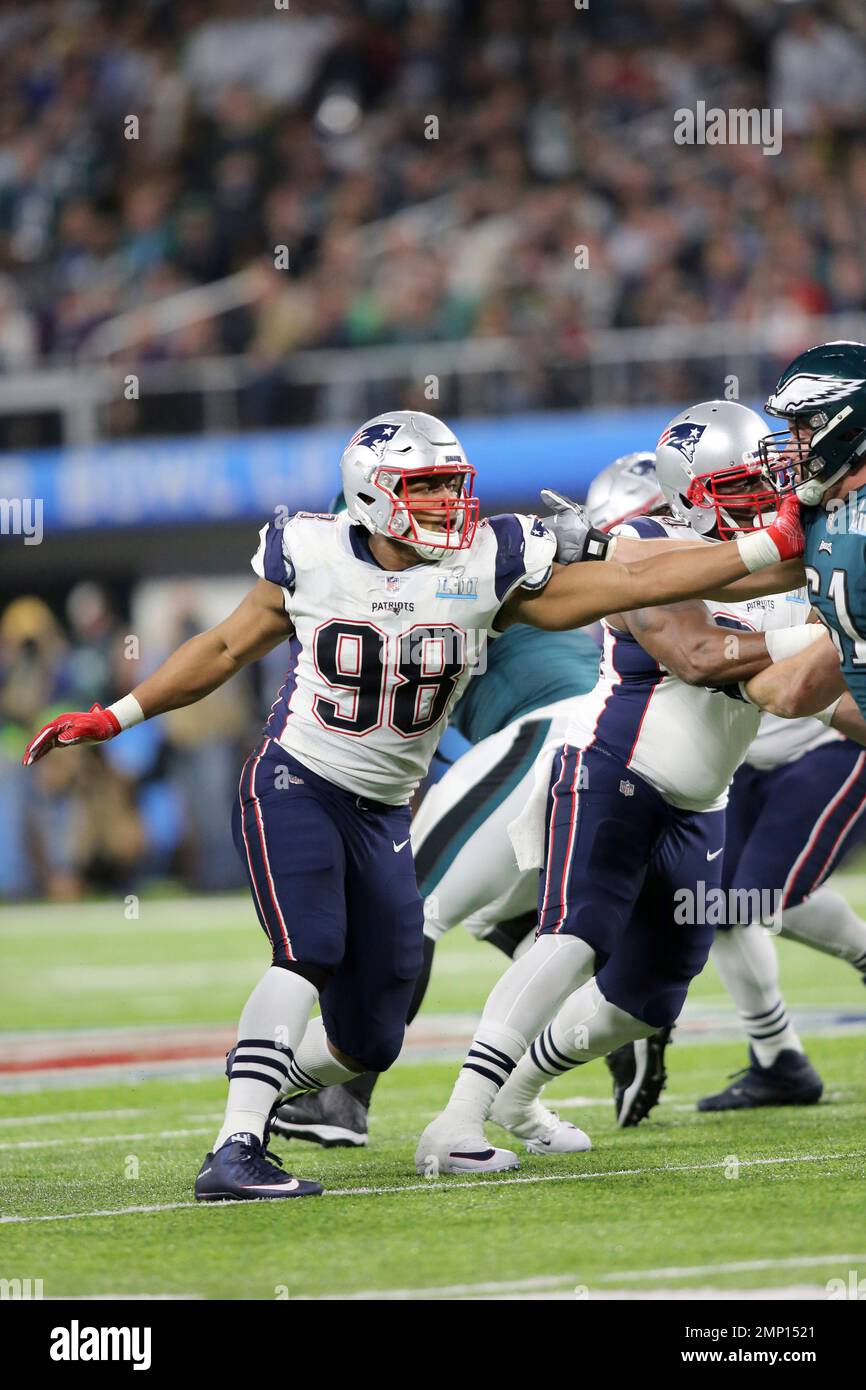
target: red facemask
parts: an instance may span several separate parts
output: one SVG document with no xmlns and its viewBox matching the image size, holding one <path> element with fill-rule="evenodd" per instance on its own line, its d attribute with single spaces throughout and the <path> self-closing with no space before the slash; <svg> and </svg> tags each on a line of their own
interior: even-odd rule
<svg viewBox="0 0 866 1390">
<path fill-rule="evenodd" d="M 693 506 L 714 510 L 719 539 L 728 540 L 749 531 L 762 529 L 771 522 L 778 507 L 778 495 L 770 489 L 762 475 L 761 464 L 756 455 L 754 462 L 748 462 L 719 472 L 695 475 L 686 494 L 687 499 Z M 735 512 L 749 513 L 750 520 L 734 520 L 730 515 Z"/>
<path fill-rule="evenodd" d="M 455 469 L 447 465 L 435 466 L 422 471 L 401 469 L 390 465 L 379 469 L 374 476 L 375 483 L 392 498 L 392 509 L 388 532 L 394 539 L 414 542 L 446 551 L 463 550 L 471 547 L 477 526 L 480 502 L 473 494 L 476 470 L 468 464 L 460 468 L 463 482 L 460 494 L 445 498 L 430 498 L 406 495 L 407 481 L 438 476 L 454 477 Z M 441 530 L 433 530 L 429 524 L 435 517 L 441 524 Z M 382 481 L 382 474 L 390 479 L 388 486 Z M 409 524 L 399 530 L 403 518 Z M 426 518 L 419 521 L 419 513 Z"/>
</svg>

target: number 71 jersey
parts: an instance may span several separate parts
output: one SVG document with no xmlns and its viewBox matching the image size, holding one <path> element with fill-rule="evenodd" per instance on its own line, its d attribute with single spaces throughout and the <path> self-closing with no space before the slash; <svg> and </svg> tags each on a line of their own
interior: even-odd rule
<svg viewBox="0 0 866 1390">
<path fill-rule="evenodd" d="M 471 676 L 483 670 L 486 643 L 501 605 L 516 588 L 542 588 L 550 576 L 556 540 L 536 517 L 504 515 L 480 523 L 470 549 L 447 552 L 438 563 L 420 563 L 402 571 L 384 570 L 373 557 L 366 532 L 347 517 L 298 513 L 283 528 L 273 523 L 263 528 L 252 568 L 261 577 L 280 585 L 295 629 L 287 677 L 272 708 L 265 731 L 305 766 L 344 789 L 386 804 L 405 804 L 426 772 L 451 710 Z"/>
</svg>

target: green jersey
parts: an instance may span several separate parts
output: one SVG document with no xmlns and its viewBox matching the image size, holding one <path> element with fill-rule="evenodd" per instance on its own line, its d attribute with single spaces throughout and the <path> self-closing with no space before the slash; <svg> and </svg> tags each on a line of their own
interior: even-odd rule
<svg viewBox="0 0 866 1390">
<path fill-rule="evenodd" d="M 825 622 L 840 654 L 842 673 L 861 712 L 866 716 L 866 488 L 850 492 L 838 509 L 828 511 L 821 507 L 803 508 L 805 537 L 804 562 L 811 601 Z"/>
<path fill-rule="evenodd" d="M 516 624 L 494 640 L 488 641 L 486 654 L 487 670 L 471 680 L 452 714 L 451 724 L 473 744 L 493 734 L 525 715 L 559 701 L 576 697 L 592 689 L 597 682 L 600 656 L 599 646 L 587 633 L 577 630 L 554 632 L 540 630 L 523 624 Z"/>
</svg>

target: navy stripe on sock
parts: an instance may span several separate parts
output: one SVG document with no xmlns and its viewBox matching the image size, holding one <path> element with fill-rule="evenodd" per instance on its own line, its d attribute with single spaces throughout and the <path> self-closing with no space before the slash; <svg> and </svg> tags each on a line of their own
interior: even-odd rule
<svg viewBox="0 0 866 1390">
<path fill-rule="evenodd" d="M 752 1022 L 759 1022 L 762 1020 L 766 1020 L 770 1021 L 772 1017 L 780 1011 L 784 1012 L 784 1002 L 780 999 L 772 1008 L 764 1012 L 752 1015 L 743 1013 L 741 1016 L 745 1021 Z"/>
<path fill-rule="evenodd" d="M 570 1069 L 571 1064 L 567 1060 L 564 1066 L 558 1058 L 553 1055 L 548 1046 L 549 1039 L 546 1037 L 546 1029 L 537 1040 L 539 1049 L 542 1053 L 547 1061 L 549 1067 L 557 1074 Z"/>
<path fill-rule="evenodd" d="M 282 1086 L 281 1082 L 261 1073 L 242 1070 L 233 1070 L 230 1080 L 245 1079 L 255 1080 L 271 1086 L 275 1090 L 279 1092 Z"/>
<path fill-rule="evenodd" d="M 273 1039 L 244 1039 L 238 1041 L 234 1050 L 236 1051 L 242 1048 L 257 1048 L 272 1049 L 290 1058 L 294 1055 L 290 1047 L 276 1043 Z"/>
<path fill-rule="evenodd" d="M 569 1057 L 556 1047 L 552 1039 L 552 1029 L 550 1024 L 544 1032 L 545 1050 L 550 1052 L 568 1068 L 574 1065 L 574 1059 Z"/>
<path fill-rule="evenodd" d="M 486 1054 L 496 1052 L 485 1044 L 476 1042 L 470 1050 L 468 1055 L 478 1057 L 492 1065 L 499 1067 L 508 1074 L 515 1068 L 515 1062 L 502 1053 L 491 1056 Z M 484 1047 L 485 1051 L 477 1050 Z"/>
<path fill-rule="evenodd" d="M 288 1067 L 284 1061 L 279 1058 L 268 1057 L 258 1054 L 246 1054 L 242 1056 L 236 1056 L 235 1063 L 247 1065 L 255 1063 L 261 1064 L 272 1068 L 280 1072 L 285 1076 L 288 1074 Z"/>
<path fill-rule="evenodd" d="M 552 1076 L 558 1076 L 560 1071 L 556 1070 L 551 1071 L 549 1066 L 541 1057 L 535 1041 L 530 1046 L 530 1054 L 534 1063 L 538 1069 Z"/>
<path fill-rule="evenodd" d="M 482 1039 L 474 1039 L 474 1046 L 486 1048 L 493 1055 L 493 1059 L 500 1061 L 503 1066 L 510 1070 L 514 1068 L 515 1062 L 511 1059 L 509 1055 L 494 1047 Z"/>
<path fill-rule="evenodd" d="M 789 1021 L 786 1015 L 782 1022 L 777 1026 L 765 1032 L 756 1032 L 753 1030 L 749 1030 L 749 1036 L 759 1041 L 763 1041 L 768 1040 L 784 1032 L 789 1027 Z"/>
<path fill-rule="evenodd" d="M 494 1083 L 500 1089 L 504 1083 L 504 1079 L 500 1076 L 498 1076 L 485 1068 L 468 1061 L 463 1064 L 463 1069 L 467 1069 L 472 1070 Z"/>
</svg>

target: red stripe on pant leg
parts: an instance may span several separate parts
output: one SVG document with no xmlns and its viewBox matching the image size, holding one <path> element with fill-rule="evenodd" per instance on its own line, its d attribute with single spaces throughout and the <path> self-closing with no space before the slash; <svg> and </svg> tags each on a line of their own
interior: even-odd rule
<svg viewBox="0 0 866 1390">
<path fill-rule="evenodd" d="M 568 752 L 569 745 L 564 745 L 560 755 L 560 775 L 552 789 L 551 795 L 552 803 L 550 824 L 547 843 L 547 860 L 545 880 L 545 891 L 539 916 L 539 926 L 542 925 L 547 908 L 550 891 L 551 872 L 553 860 L 553 850 L 555 839 L 558 804 L 557 792 L 563 780 L 566 759 Z"/>
<path fill-rule="evenodd" d="M 560 886 L 560 901 L 562 905 L 562 911 L 559 919 L 553 929 L 557 933 L 566 919 L 568 907 L 567 900 L 568 881 L 575 840 L 578 810 L 578 802 L 577 787 L 582 760 L 582 753 L 577 756 L 574 775 L 569 795 L 571 799 L 571 810 L 568 836 Z"/>
<path fill-rule="evenodd" d="M 246 826 L 246 809 L 244 805 L 242 788 L 244 776 L 251 760 L 251 754 L 243 766 L 238 792 L 238 797 L 240 805 L 242 834 L 246 853 L 248 870 L 253 891 L 260 919 L 273 947 L 275 946 L 272 935 L 260 896 L 249 843 Z"/>
<path fill-rule="evenodd" d="M 782 911 L 786 907 L 792 895 L 797 878 L 803 866 L 812 852 L 823 829 L 829 819 L 859 776 L 863 768 L 866 753 L 861 753 L 851 771 L 836 794 L 815 823 L 805 845 L 787 878 L 782 895 Z M 844 832 L 847 833 L 847 824 Z"/>
<path fill-rule="evenodd" d="M 269 743 L 267 738 L 250 769 L 248 790 L 255 814 L 268 891 L 278 921 L 284 948 L 289 960 L 294 960 L 287 928 L 277 899 L 269 862 L 260 803 L 255 791 L 255 774 L 261 758 Z"/>
</svg>

